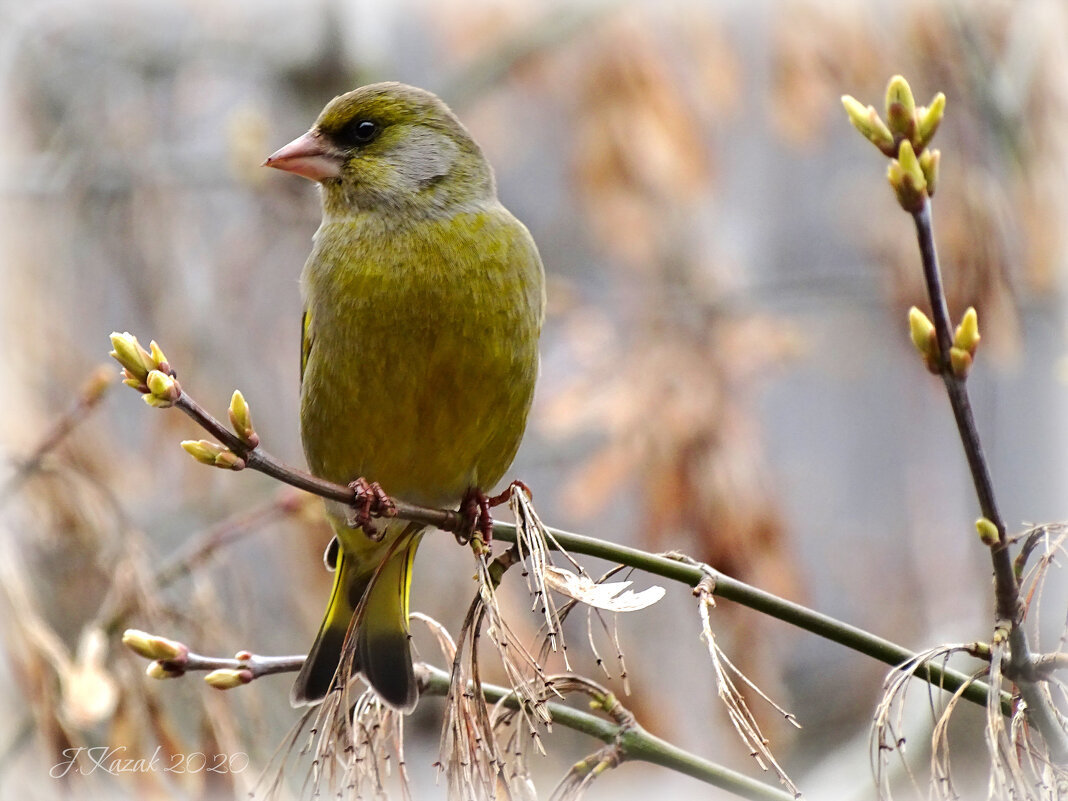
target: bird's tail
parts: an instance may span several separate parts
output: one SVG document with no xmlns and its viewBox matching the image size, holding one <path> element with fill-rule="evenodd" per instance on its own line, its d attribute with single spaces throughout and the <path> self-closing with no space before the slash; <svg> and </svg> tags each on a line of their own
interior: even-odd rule
<svg viewBox="0 0 1068 801">
<path fill-rule="evenodd" d="M 422 531 L 406 529 L 380 569 L 374 563 L 370 566 L 339 547 L 331 599 L 317 637 L 291 691 L 291 702 L 295 707 L 318 703 L 330 689 L 341 660 L 350 621 L 362 598 L 365 606 L 354 636 L 353 672 L 361 671 L 383 701 L 402 711 L 410 711 L 417 701 L 418 693 L 409 643 L 408 616 L 412 565 Z"/>
</svg>

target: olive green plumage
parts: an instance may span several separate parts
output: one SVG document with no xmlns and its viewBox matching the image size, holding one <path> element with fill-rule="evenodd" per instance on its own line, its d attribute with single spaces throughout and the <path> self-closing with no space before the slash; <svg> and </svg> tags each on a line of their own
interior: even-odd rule
<svg viewBox="0 0 1068 801">
<path fill-rule="evenodd" d="M 333 99 L 309 132 L 268 159 L 268 164 L 317 180 L 322 187 L 323 219 L 301 279 L 305 305 L 302 356 L 301 432 L 309 467 L 317 475 L 344 484 L 361 477 L 380 483 L 389 495 L 428 506 L 455 506 L 468 488 L 492 489 L 510 465 L 523 433 L 538 369 L 537 342 L 543 317 L 544 295 L 541 261 L 529 232 L 497 200 L 492 172 L 479 148 L 449 109 L 433 94 L 391 82 L 368 86 Z M 400 520 L 378 521 L 386 535 L 377 542 L 345 524 L 345 510 L 328 503 L 328 515 L 341 545 L 331 602 L 318 637 L 292 691 L 294 703 L 316 702 L 330 689 L 352 612 L 366 592 L 364 617 L 356 633 L 355 664 L 386 702 L 410 710 L 417 698 L 408 639 L 407 609 L 413 557 L 423 531 Z"/>
</svg>

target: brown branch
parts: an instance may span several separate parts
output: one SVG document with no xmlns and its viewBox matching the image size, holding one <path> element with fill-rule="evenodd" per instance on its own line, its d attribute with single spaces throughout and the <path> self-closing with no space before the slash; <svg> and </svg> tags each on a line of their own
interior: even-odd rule
<svg viewBox="0 0 1068 801">
<path fill-rule="evenodd" d="M 946 389 L 972 477 L 982 515 L 996 527 L 999 537 L 990 547 L 994 578 L 997 625 L 1004 625 L 1009 632 L 1010 654 L 1004 672 L 1006 677 L 1019 682 L 1021 695 L 1027 703 L 1036 725 L 1044 736 L 1053 758 L 1059 762 L 1068 761 L 1068 736 L 1048 701 L 1028 676 L 1033 675 L 1034 663 L 1026 631 L 1023 626 L 1019 584 L 1011 555 L 1005 524 L 998 508 L 992 480 L 973 415 L 965 379 L 954 371 L 950 359 L 953 337 L 934 239 L 930 200 L 925 194 L 921 207 L 912 212 L 938 344 L 938 368 Z"/>
<path fill-rule="evenodd" d="M 174 405 L 215 437 L 244 461 L 244 467 L 263 473 L 299 489 L 351 506 L 356 499 L 353 488 L 328 481 L 287 465 L 258 446 L 253 446 L 241 439 L 202 407 L 183 389 Z M 446 531 L 454 532 L 460 529 L 462 521 L 460 514 L 450 510 L 427 508 L 392 498 L 398 518 L 433 526 Z"/>
<path fill-rule="evenodd" d="M 27 457 L 19 461 L 16 471 L 0 488 L 0 503 L 4 502 L 20 488 L 22 484 L 41 468 L 42 462 L 101 401 L 112 384 L 114 375 L 112 369 L 105 365 L 100 365 L 89 374 L 83 383 L 74 404 L 57 419 Z"/>
</svg>

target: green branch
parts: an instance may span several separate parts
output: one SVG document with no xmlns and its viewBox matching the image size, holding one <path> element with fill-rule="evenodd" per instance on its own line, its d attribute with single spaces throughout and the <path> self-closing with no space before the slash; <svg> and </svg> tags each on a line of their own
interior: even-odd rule
<svg viewBox="0 0 1068 801">
<path fill-rule="evenodd" d="M 692 754 L 650 733 L 638 724 L 633 722 L 622 725 L 557 702 L 547 702 L 546 706 L 554 722 L 617 747 L 622 759 L 648 762 L 679 772 L 747 799 L 755 801 L 793 801 L 793 795 Z M 422 667 L 428 676 L 427 693 L 442 696 L 448 695 L 451 677 L 448 672 L 424 663 Z M 517 710 L 519 703 L 516 694 L 509 689 L 483 682 L 480 689 L 487 701 L 492 704 L 503 700 L 505 706 Z"/>
<path fill-rule="evenodd" d="M 893 666 L 897 666 L 915 658 L 915 654 L 908 649 L 856 627 L 754 587 L 703 565 L 688 563 L 677 558 L 652 554 L 638 549 L 556 529 L 549 528 L 550 533 L 566 551 L 605 559 L 694 587 L 706 576 L 712 575 L 716 595 L 776 618 Z M 951 693 L 970 683 L 961 695 L 968 700 L 980 705 L 986 704 L 990 687 L 963 673 L 930 663 L 916 668 L 915 675 Z M 494 536 L 501 540 L 515 542 L 515 526 L 507 523 L 494 523 Z M 1003 692 L 1002 705 L 1005 714 L 1011 714 L 1009 695 Z"/>
</svg>

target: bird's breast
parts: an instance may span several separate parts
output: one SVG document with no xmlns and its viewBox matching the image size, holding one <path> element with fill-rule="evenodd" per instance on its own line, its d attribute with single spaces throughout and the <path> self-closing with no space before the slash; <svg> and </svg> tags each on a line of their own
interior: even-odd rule
<svg viewBox="0 0 1068 801">
<path fill-rule="evenodd" d="M 313 473 L 344 484 L 360 476 L 380 482 L 387 492 L 413 502 L 432 504 L 454 503 L 468 486 L 490 487 L 497 482 L 512 460 L 523 431 L 537 371 L 537 341 L 540 324 L 541 266 L 526 229 L 508 216 L 473 214 L 402 229 L 368 225 L 328 225 L 321 228 L 303 276 L 307 314 L 308 354 L 302 384 L 301 424 L 306 454 Z"/>
</svg>

